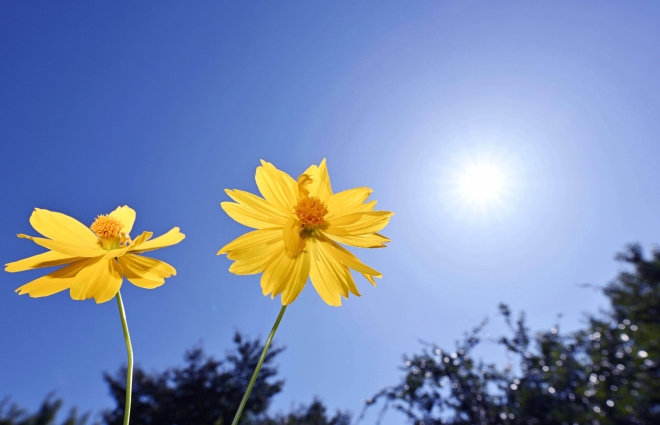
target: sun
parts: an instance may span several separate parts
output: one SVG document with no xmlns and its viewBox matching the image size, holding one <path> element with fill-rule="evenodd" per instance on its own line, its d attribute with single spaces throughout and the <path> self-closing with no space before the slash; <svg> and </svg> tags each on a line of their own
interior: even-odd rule
<svg viewBox="0 0 660 425">
<path fill-rule="evenodd" d="M 467 164 L 457 177 L 457 189 L 468 202 L 476 204 L 481 204 L 497 202 L 504 194 L 506 183 L 506 179 L 504 171 L 494 163 L 483 162 Z"/>
<path fill-rule="evenodd" d="M 488 221 L 495 218 L 500 218 L 511 209 L 516 185 L 515 168 L 512 163 L 501 156 L 480 152 L 464 156 L 455 162 L 448 182 L 451 195 L 450 207 L 457 214 L 466 218 L 476 218 L 480 221 Z"/>
</svg>

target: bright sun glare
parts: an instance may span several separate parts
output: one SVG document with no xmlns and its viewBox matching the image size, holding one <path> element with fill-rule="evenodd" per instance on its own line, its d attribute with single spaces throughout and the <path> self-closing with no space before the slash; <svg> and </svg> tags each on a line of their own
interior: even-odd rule
<svg viewBox="0 0 660 425">
<path fill-rule="evenodd" d="M 474 218 L 480 218 L 480 222 L 487 217 L 494 218 L 500 216 L 512 207 L 513 166 L 501 157 L 480 153 L 470 156 L 466 156 L 454 164 L 451 180 L 452 207 L 457 213 Z"/>
<path fill-rule="evenodd" d="M 504 188 L 504 176 L 502 170 L 490 163 L 479 163 L 475 164 L 471 164 L 464 168 L 459 176 L 458 185 L 458 190 L 462 193 L 464 197 L 475 203 L 487 203 L 496 201 L 502 197 Z"/>
</svg>

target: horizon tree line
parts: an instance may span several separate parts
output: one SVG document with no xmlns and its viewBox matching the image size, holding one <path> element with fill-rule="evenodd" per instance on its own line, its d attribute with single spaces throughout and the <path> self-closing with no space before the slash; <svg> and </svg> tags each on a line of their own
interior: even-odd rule
<svg viewBox="0 0 660 425">
<path fill-rule="evenodd" d="M 615 258 L 629 266 L 612 281 L 600 289 L 612 305 L 606 312 L 588 315 L 588 324 L 577 332 L 561 333 L 559 325 L 533 335 L 526 324 L 524 312 L 515 316 L 506 304 L 499 304 L 499 314 L 508 327 L 508 334 L 493 340 L 483 336 L 484 322 L 466 334 L 453 350 L 424 342 L 418 353 L 403 356 L 401 381 L 378 392 L 368 399 L 362 411 L 354 418 L 350 412 L 340 410 L 331 415 L 318 397 L 286 413 L 270 414 L 268 410 L 273 398 L 283 390 L 284 380 L 277 379 L 278 369 L 274 362 L 284 348 L 276 347 L 269 352 L 240 423 L 247 425 L 356 425 L 366 421 L 366 414 L 375 409 L 377 425 L 389 409 L 401 412 L 407 423 L 415 425 L 515 425 L 650 425 L 660 423 L 660 268 L 660 249 L 653 249 L 647 259 L 639 245 L 631 245 Z M 193 347 L 184 354 L 184 366 L 168 368 L 161 372 L 148 373 L 139 367 L 135 369 L 131 423 L 135 425 L 229 425 L 263 347 L 260 339 L 249 340 L 237 332 L 234 337 L 234 350 L 219 360 L 205 354 L 201 347 Z M 0 402 L 0 425 L 121 425 L 123 417 L 125 390 L 125 368 L 120 368 L 115 375 L 105 373 L 103 377 L 116 406 L 101 412 L 93 423 L 91 413 L 80 414 L 73 407 L 61 422 L 56 421 L 64 403 L 52 395 L 47 396 L 36 412 L 28 412 L 6 398 Z M 503 347 L 511 361 L 504 365 L 473 357 L 474 348 L 484 343 L 494 343 Z"/>
</svg>

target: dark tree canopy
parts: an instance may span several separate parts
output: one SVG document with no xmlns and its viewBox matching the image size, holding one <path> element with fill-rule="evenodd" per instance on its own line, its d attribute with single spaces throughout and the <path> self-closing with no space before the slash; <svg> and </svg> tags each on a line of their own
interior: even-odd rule
<svg viewBox="0 0 660 425">
<path fill-rule="evenodd" d="M 391 407 L 403 412 L 415 425 L 456 424 L 516 424 L 579 425 L 660 424 L 660 370 L 658 364 L 660 357 L 660 316 L 660 251 L 654 250 L 650 258 L 646 260 L 639 246 L 634 245 L 616 258 L 631 266 L 629 271 L 624 272 L 602 290 L 611 302 L 611 310 L 599 316 L 592 316 L 586 329 L 570 334 L 561 334 L 557 325 L 549 331 L 532 336 L 526 327 L 523 314 L 514 322 L 507 306 L 501 305 L 500 310 L 512 334 L 498 340 L 514 364 L 503 367 L 478 361 L 471 356 L 473 349 L 482 342 L 481 327 L 468 334 L 455 350 L 446 350 L 428 343 L 420 353 L 404 359 L 404 376 L 399 384 L 381 391 L 367 405 L 383 402 L 383 408 Z"/>
<path fill-rule="evenodd" d="M 416 425 L 452 424 L 457 425 L 647 425 L 660 424 L 660 315 L 660 250 L 654 250 L 647 259 L 638 245 L 634 245 L 617 257 L 629 267 L 602 290 L 612 304 L 607 312 L 589 317 L 585 329 L 571 333 L 562 333 L 557 325 L 548 331 L 532 335 L 526 326 L 524 313 L 515 318 L 507 305 L 500 305 L 500 314 L 511 332 L 496 340 L 484 340 L 482 333 L 483 324 L 467 334 L 453 351 L 425 343 L 420 353 L 404 358 L 401 383 L 384 389 L 369 400 L 365 409 L 380 403 L 383 412 L 390 407 L 405 414 L 410 422 Z M 131 421 L 132 425 L 230 425 L 263 348 L 259 340 L 247 340 L 237 333 L 234 338 L 235 349 L 220 361 L 206 355 L 199 347 L 186 352 L 184 366 L 150 374 L 139 368 L 135 369 Z M 269 415 L 267 411 L 273 397 L 282 390 L 283 381 L 276 379 L 277 369 L 272 362 L 283 349 L 275 347 L 269 353 L 241 420 L 241 425 L 350 425 L 350 414 L 341 411 L 330 417 L 321 401 L 314 399 L 310 405 L 302 405 L 288 413 Z M 0 403 L 0 425 L 55 425 L 62 401 L 49 396 L 36 413 L 30 414 L 5 400 Z M 103 413 L 103 422 L 108 425 L 121 425 L 123 421 L 125 390 L 125 369 L 120 369 L 115 376 L 104 375 L 117 407 Z M 507 352 L 508 365 L 502 366 L 477 359 L 473 356 L 474 348 L 485 342 L 496 342 Z M 74 408 L 61 425 L 85 425 L 88 415 L 78 417 Z"/>
<path fill-rule="evenodd" d="M 10 403 L 9 399 L 0 400 L 0 425 L 55 425 L 57 415 L 61 409 L 63 402 L 59 399 L 55 399 L 50 394 L 42 403 L 38 410 L 31 414 L 20 408 L 14 403 Z M 72 408 L 63 422 L 58 422 L 62 425 L 86 425 L 89 414 L 78 416 L 75 408 Z"/>
<path fill-rule="evenodd" d="M 162 372 L 148 373 L 136 366 L 134 372 L 131 418 L 130 425 L 230 425 L 264 347 L 259 340 L 247 340 L 237 332 L 234 337 L 235 348 L 220 361 L 206 355 L 199 346 L 185 353 L 184 366 L 169 368 Z M 349 413 L 337 412 L 331 418 L 327 413 L 326 408 L 320 400 L 315 399 L 308 405 L 302 405 L 288 413 L 269 416 L 267 410 L 274 396 L 282 390 L 283 380 L 276 379 L 277 371 L 274 361 L 283 348 L 271 347 L 242 416 L 241 425 L 350 425 Z M 37 412 L 31 414 L 6 400 L 0 402 L 0 425 L 56 425 L 56 417 L 62 406 L 62 401 L 49 396 Z M 103 423 L 107 425 L 123 425 L 125 394 L 125 368 L 120 368 L 115 377 L 105 373 L 104 378 L 117 405 L 114 409 L 103 412 Z M 78 417 L 74 408 L 61 425 L 86 425 L 89 415 Z"/>
<path fill-rule="evenodd" d="M 216 360 L 205 355 L 201 348 L 192 349 L 185 354 L 185 366 L 171 368 L 161 373 L 149 374 L 137 367 L 134 371 L 131 425 L 191 425 L 208 424 L 227 425 L 231 423 L 242 397 L 260 357 L 263 347 L 259 340 L 247 341 L 238 333 L 234 337 L 235 351 L 229 354 L 225 360 Z M 269 351 L 258 378 L 244 411 L 241 423 L 247 423 L 265 414 L 272 397 L 282 390 L 283 380 L 274 380 L 277 370 L 272 361 L 283 349 L 275 347 Z M 120 369 L 115 378 L 107 374 L 104 377 L 110 388 L 111 394 L 117 404 L 116 409 L 104 413 L 104 421 L 109 425 L 119 425 L 123 423 L 125 392 L 125 369 Z"/>
<path fill-rule="evenodd" d="M 287 414 L 280 414 L 273 417 L 269 417 L 256 421 L 253 425 L 350 425 L 351 417 L 349 413 L 345 412 L 336 412 L 332 418 L 328 417 L 326 408 L 320 400 L 314 399 L 312 403 L 307 406 L 303 405 Z"/>
</svg>

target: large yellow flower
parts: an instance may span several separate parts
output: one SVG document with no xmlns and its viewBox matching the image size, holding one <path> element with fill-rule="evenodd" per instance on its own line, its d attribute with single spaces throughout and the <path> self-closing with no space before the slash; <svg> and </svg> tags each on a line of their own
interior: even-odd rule
<svg viewBox="0 0 660 425">
<path fill-rule="evenodd" d="M 373 190 L 366 187 L 352 189 L 333 194 L 327 169 L 325 158 L 319 166 L 312 165 L 296 180 L 270 163 L 263 161 L 256 171 L 256 183 L 264 198 L 239 190 L 225 190 L 235 202 L 222 202 L 221 206 L 229 216 L 241 224 L 258 229 L 241 236 L 222 248 L 217 254 L 227 254 L 229 259 L 234 260 L 229 269 L 233 274 L 244 275 L 262 273 L 261 284 L 264 296 L 270 294 L 272 298 L 282 293 L 283 306 L 292 303 L 301 292 L 309 276 L 318 293 L 328 305 L 341 306 L 341 296 L 348 298 L 349 292 L 360 296 L 349 269 L 358 271 L 375 286 L 374 277 L 382 277 L 379 272 L 364 264 L 356 257 L 337 243 L 366 248 L 384 247 L 389 239 L 377 233 L 387 225 L 393 213 L 385 211 L 374 211 L 376 201 L 365 202 Z"/>
<path fill-rule="evenodd" d="M 20 295 L 28 293 L 31 297 L 42 297 L 51 295 L 69 288 L 72 299 L 79 300 L 94 298 L 97 303 L 106 302 L 113 298 L 120 289 L 123 275 L 136 286 L 148 289 L 153 289 L 163 284 L 165 278 L 176 274 L 176 270 L 170 265 L 162 261 L 137 254 L 176 244 L 185 238 L 177 226 L 158 238 L 151 239 L 153 232 L 144 232 L 132 241 L 129 236 L 136 217 L 135 211 L 127 206 L 118 208 L 108 215 L 100 215 L 89 228 L 73 218 L 63 214 L 42 209 L 35 209 L 30 218 L 30 223 L 35 230 L 46 238 L 35 237 L 19 234 L 18 237 L 29 239 L 50 251 L 21 260 L 6 264 L 5 271 L 16 272 L 39 268 L 69 264 L 51 273 L 25 284 L 16 290 Z"/>
</svg>

